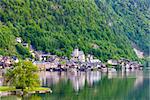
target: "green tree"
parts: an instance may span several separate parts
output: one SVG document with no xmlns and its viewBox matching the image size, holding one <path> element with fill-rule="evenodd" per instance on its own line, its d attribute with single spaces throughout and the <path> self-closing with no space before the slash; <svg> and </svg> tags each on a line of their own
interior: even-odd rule
<svg viewBox="0 0 150 100">
<path fill-rule="evenodd" d="M 21 44 L 18 44 L 17 43 L 16 48 L 18 52 L 21 56 L 23 58 L 32 57 L 30 53 L 28 48 L 23 47 Z"/>
<path fill-rule="evenodd" d="M 32 62 L 27 61 L 24 61 L 20 62 L 13 67 L 15 68 L 7 70 L 6 75 L 6 81 L 8 84 L 9 85 L 15 86 L 17 90 L 18 89 L 22 89 L 22 90 L 26 88 L 30 88 L 39 86 L 39 84 L 40 86 L 39 81 L 40 83 L 39 78 L 36 72 L 38 71 L 38 68 L 32 64 Z"/>
<path fill-rule="evenodd" d="M 149 8 L 150 3 L 149 0 L 77 0 L 80 2 L 74 2 L 74 0 L 19 0 L 19 2 L 15 0 L 1 0 L 0 5 L 0 54 L 5 55 L 11 55 L 17 52 L 25 58 L 28 57 L 28 53 L 21 47 L 17 45 L 15 49 L 15 37 L 22 37 L 23 41 L 28 43 L 32 45 L 34 49 L 46 52 L 50 52 L 54 54 L 58 54 L 60 56 L 69 56 L 73 50 L 67 48 L 75 48 L 76 45 L 87 54 L 92 51 L 92 54 L 103 61 L 107 61 L 107 59 L 118 59 L 122 58 L 133 59 L 131 60 L 137 59 L 136 55 L 133 50 L 132 45 L 133 44 L 141 50 L 145 52 L 143 53 L 149 55 L 150 40 L 149 42 L 150 35 L 149 24 L 150 23 Z M 93 48 L 90 44 L 97 44 L 100 48 Z"/>
</svg>

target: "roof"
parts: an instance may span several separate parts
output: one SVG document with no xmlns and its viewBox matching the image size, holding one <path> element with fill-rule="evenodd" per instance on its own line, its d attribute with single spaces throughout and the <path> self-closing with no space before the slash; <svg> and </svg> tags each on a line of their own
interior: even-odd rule
<svg viewBox="0 0 150 100">
<path fill-rule="evenodd" d="M 79 51 L 79 55 L 83 55 L 85 53 L 83 51 Z"/>
</svg>

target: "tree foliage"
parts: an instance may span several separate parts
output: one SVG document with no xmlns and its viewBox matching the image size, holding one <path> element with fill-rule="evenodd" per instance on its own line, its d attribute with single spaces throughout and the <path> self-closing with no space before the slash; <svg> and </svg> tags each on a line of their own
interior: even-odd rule
<svg viewBox="0 0 150 100">
<path fill-rule="evenodd" d="M 7 70 L 6 77 L 6 82 L 10 85 L 14 86 L 18 89 L 25 89 L 26 87 L 30 88 L 34 87 L 39 86 L 39 78 L 36 72 L 38 71 L 38 68 L 31 63 L 33 62 L 23 61 L 15 65 L 16 66 L 12 69 Z"/>
<path fill-rule="evenodd" d="M 135 59 L 136 57 L 131 44 L 132 42 L 136 44 L 139 48 L 145 52 L 145 54 L 148 54 L 150 44 L 149 39 L 150 37 L 148 25 L 150 17 L 149 14 L 149 4 L 150 4 L 148 0 L 87 0 L 25 0 L 10 0 L 9 2 L 6 0 L 1 0 L 0 5 L 1 6 L 0 11 L 0 20 L 8 29 L 5 30 L 10 30 L 14 36 L 21 36 L 24 41 L 32 44 L 36 50 L 40 50 L 53 53 L 59 55 L 65 55 L 69 56 L 72 51 L 76 46 L 83 50 L 86 54 L 89 53 L 93 54 L 102 60 L 106 60 L 109 58 L 119 58 L 123 57 L 131 59 Z M 93 48 L 92 44 L 98 45 L 98 48 Z M 0 39 L 3 41 L 3 38 Z"/>
<path fill-rule="evenodd" d="M 14 48 L 15 44 L 14 46 L 15 40 L 15 38 L 13 34 L 12 33 L 11 29 L 7 26 L 3 25 L 0 21 L 0 55 L 9 55 L 10 53 L 10 55 L 14 53 L 15 53 L 15 46 Z"/>
<path fill-rule="evenodd" d="M 31 53 L 30 53 L 28 48 L 24 47 L 20 44 L 17 44 L 16 47 L 17 52 L 23 57 L 21 58 L 27 58 L 32 57 Z"/>
</svg>

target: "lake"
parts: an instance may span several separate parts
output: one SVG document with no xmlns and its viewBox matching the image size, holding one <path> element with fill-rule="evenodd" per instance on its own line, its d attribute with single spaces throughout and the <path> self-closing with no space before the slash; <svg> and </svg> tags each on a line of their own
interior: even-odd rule
<svg viewBox="0 0 150 100">
<path fill-rule="evenodd" d="M 122 72 L 115 72 L 103 73 L 99 71 L 79 72 L 41 72 L 39 73 L 42 86 L 51 88 L 53 92 L 51 93 L 41 94 L 37 94 L 27 95 L 23 97 L 23 100 L 150 100 L 150 83 L 149 70 L 145 70 L 147 71 L 142 71 Z M 22 97 L 14 96 L 7 96 L 3 97 L 0 97 L 0 100 L 21 100 Z"/>
</svg>

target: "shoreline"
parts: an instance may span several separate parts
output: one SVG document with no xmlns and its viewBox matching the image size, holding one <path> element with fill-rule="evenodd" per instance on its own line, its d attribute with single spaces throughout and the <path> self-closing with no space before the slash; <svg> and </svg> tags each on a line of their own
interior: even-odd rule
<svg viewBox="0 0 150 100">
<path fill-rule="evenodd" d="M 19 96 L 28 94 L 41 93 L 52 93 L 52 90 L 50 88 L 42 87 L 35 87 L 28 89 L 24 89 L 23 91 L 20 89 L 16 89 L 15 87 L 5 86 L 0 86 L 0 96 L 16 95 L 21 95 Z"/>
</svg>

